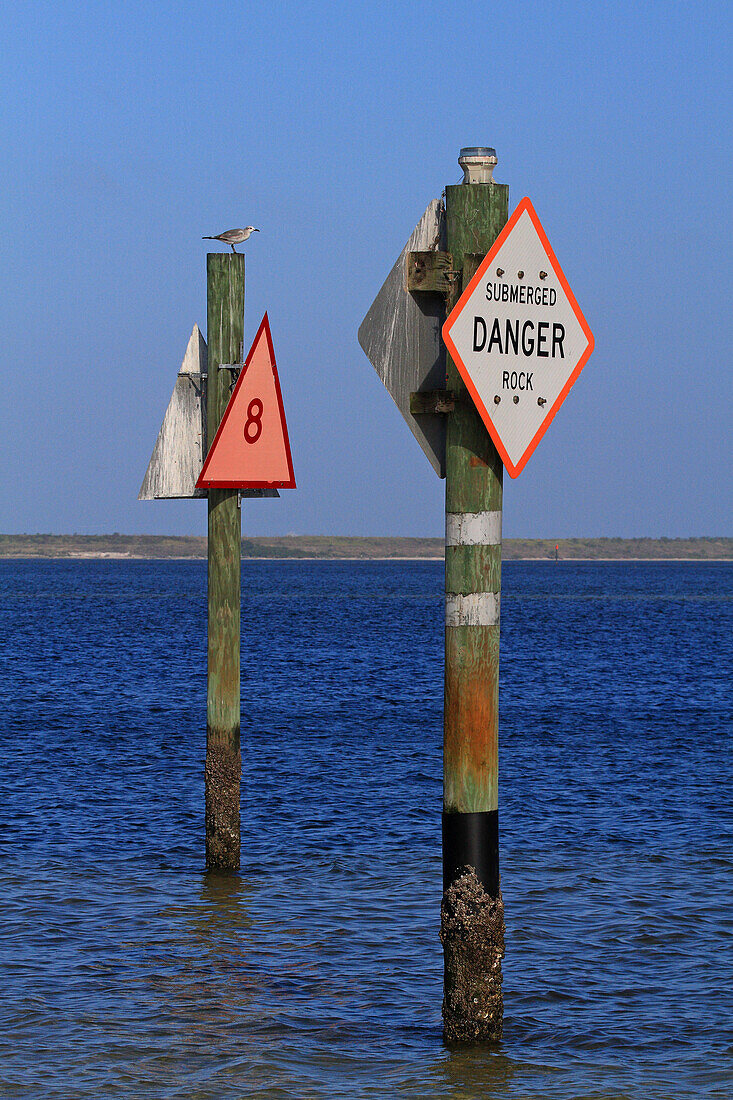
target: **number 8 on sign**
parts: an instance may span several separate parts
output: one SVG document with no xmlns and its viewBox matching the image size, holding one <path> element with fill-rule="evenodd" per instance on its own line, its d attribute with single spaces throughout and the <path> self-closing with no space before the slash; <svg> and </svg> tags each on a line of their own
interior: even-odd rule
<svg viewBox="0 0 733 1100">
<path fill-rule="evenodd" d="M 204 463 L 197 488 L 294 488 L 295 484 L 288 435 L 268 319 L 265 315 L 238 379 Z"/>
<path fill-rule="evenodd" d="M 256 443 L 262 432 L 262 418 L 264 407 L 262 401 L 258 398 L 253 398 L 250 402 L 247 411 L 247 418 L 244 428 L 244 437 L 247 443 L 252 444 Z M 254 433 L 250 430 L 254 426 Z"/>
</svg>

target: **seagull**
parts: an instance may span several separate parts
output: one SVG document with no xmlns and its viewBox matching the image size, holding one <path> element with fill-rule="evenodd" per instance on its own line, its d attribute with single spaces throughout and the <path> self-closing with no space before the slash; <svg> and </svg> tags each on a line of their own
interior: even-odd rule
<svg viewBox="0 0 733 1100">
<path fill-rule="evenodd" d="M 234 247 L 235 243 L 243 243 L 249 238 L 252 232 L 259 232 L 259 230 L 252 226 L 228 230 L 217 236 L 205 236 L 201 239 L 213 240 L 217 240 L 229 245 L 232 247 L 232 251 L 236 253 L 236 249 Z"/>
</svg>

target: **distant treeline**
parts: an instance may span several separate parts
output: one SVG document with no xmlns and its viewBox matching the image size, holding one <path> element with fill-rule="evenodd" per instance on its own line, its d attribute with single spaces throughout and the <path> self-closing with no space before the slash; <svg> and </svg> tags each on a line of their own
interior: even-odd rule
<svg viewBox="0 0 733 1100">
<path fill-rule="evenodd" d="M 530 539 L 506 539 L 503 544 L 503 560 L 554 560 L 556 552 L 559 560 L 668 560 L 677 559 L 700 560 L 733 560 L 733 538 L 702 537 L 685 539 L 669 538 L 577 538 L 550 540 Z M 206 538 L 202 536 L 112 535 L 24 535 L 0 535 L 0 558 L 88 558 L 107 557 L 158 559 L 206 557 Z M 334 536 L 249 537 L 242 540 L 242 558 L 390 559 L 409 558 L 443 558 L 444 546 L 442 538 L 358 537 Z"/>
</svg>

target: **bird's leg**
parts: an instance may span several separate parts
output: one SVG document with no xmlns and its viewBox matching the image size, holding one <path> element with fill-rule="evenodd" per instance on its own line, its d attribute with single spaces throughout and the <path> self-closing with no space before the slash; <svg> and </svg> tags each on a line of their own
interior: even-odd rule
<svg viewBox="0 0 733 1100">
<path fill-rule="evenodd" d="M 231 244 L 232 251 L 236 254 L 236 250 L 233 244 Z"/>
</svg>

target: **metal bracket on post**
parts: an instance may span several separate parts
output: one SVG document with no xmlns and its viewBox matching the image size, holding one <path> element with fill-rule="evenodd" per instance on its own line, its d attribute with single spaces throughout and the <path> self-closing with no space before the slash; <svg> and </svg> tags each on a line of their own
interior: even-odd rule
<svg viewBox="0 0 733 1100">
<path fill-rule="evenodd" d="M 243 367 L 242 363 L 237 364 L 221 364 L 218 369 L 221 371 L 226 371 L 230 373 L 229 388 L 230 395 L 233 391 Z"/>
</svg>

